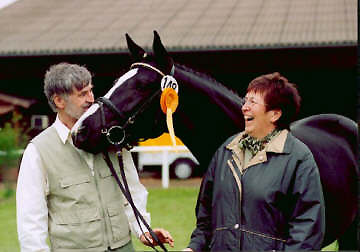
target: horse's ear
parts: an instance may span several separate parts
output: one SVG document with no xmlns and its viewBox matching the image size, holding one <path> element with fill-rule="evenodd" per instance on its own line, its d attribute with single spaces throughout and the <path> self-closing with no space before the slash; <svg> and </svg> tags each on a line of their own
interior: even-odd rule
<svg viewBox="0 0 360 252">
<path fill-rule="evenodd" d="M 158 35 L 157 31 L 154 31 L 153 50 L 154 56 L 155 54 L 155 59 L 160 68 L 161 68 L 167 73 L 169 73 L 170 72 L 173 65 L 173 60 L 169 55 L 167 51 L 163 45 L 160 38 L 159 33 Z"/>
<path fill-rule="evenodd" d="M 126 37 L 127 45 L 132 57 L 135 61 L 140 61 L 146 54 L 145 50 L 136 44 L 130 37 L 126 32 Z"/>
</svg>

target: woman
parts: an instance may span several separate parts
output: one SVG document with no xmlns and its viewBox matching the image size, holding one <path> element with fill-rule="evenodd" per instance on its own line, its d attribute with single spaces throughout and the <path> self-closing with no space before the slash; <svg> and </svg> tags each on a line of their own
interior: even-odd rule
<svg viewBox="0 0 360 252">
<path fill-rule="evenodd" d="M 197 225 L 192 234 L 190 244 L 186 250 L 203 251 L 201 250 L 233 251 L 246 250 L 250 251 L 271 250 L 317 250 L 321 248 L 325 227 L 324 201 L 318 168 L 308 147 L 292 135 L 289 131 L 289 125 L 295 118 L 299 110 L 301 99 L 295 86 L 277 72 L 256 78 L 249 84 L 242 111 L 245 122 L 245 131 L 228 139 L 216 152 L 203 179 L 197 205 Z"/>
</svg>

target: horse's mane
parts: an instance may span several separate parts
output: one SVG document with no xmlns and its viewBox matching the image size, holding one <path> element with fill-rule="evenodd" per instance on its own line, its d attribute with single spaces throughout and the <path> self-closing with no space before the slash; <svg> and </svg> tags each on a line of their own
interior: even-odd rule
<svg viewBox="0 0 360 252">
<path fill-rule="evenodd" d="M 229 91 L 235 95 L 240 97 L 236 90 L 230 88 L 218 81 L 210 75 L 206 73 L 195 70 L 194 69 L 182 64 L 177 63 L 174 65 L 184 71 L 189 72 L 212 83 L 215 86 Z"/>
</svg>

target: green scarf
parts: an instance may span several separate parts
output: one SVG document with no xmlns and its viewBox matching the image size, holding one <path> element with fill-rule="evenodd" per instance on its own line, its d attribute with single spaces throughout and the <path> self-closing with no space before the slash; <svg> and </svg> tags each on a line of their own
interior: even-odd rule
<svg viewBox="0 0 360 252">
<path fill-rule="evenodd" d="M 255 156 L 257 153 L 265 148 L 266 144 L 270 142 L 273 138 L 279 131 L 280 130 L 276 129 L 274 130 L 262 139 L 257 139 L 245 133 L 239 143 L 239 147 L 244 150 L 247 149 L 251 152 L 252 156 Z"/>
</svg>

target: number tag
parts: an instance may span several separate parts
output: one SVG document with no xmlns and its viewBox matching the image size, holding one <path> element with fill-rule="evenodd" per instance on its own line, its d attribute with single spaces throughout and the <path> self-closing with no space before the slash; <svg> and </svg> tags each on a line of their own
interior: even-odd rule
<svg viewBox="0 0 360 252">
<path fill-rule="evenodd" d="M 161 89 L 163 92 L 165 88 L 170 88 L 174 89 L 177 94 L 178 92 L 178 84 L 175 78 L 169 75 L 167 75 L 163 77 L 161 81 Z"/>
</svg>

